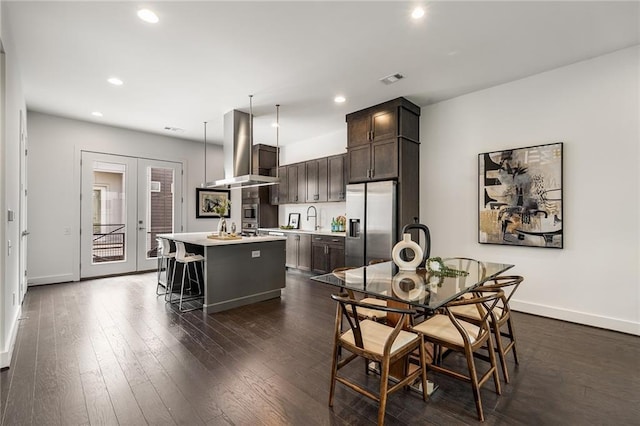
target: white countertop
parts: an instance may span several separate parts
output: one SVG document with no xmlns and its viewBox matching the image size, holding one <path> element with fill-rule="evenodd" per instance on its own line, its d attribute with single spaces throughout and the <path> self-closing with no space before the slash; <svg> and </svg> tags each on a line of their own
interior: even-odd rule
<svg viewBox="0 0 640 426">
<path fill-rule="evenodd" d="M 210 232 L 200 232 L 196 233 L 182 233 L 162 234 L 158 234 L 157 237 L 164 238 L 171 240 L 180 241 L 185 243 L 203 246 L 214 246 L 240 244 L 269 242 L 272 241 L 286 240 L 286 237 L 269 235 L 261 236 L 242 237 L 241 239 L 227 240 L 220 240 L 207 238 L 208 235 L 215 234 Z"/>
<path fill-rule="evenodd" d="M 292 229 L 268 228 L 258 228 L 258 231 L 263 232 L 278 232 L 287 233 L 306 234 L 323 235 L 341 237 L 346 237 L 346 232 L 335 232 L 319 230 L 315 231 L 310 230 Z"/>
</svg>

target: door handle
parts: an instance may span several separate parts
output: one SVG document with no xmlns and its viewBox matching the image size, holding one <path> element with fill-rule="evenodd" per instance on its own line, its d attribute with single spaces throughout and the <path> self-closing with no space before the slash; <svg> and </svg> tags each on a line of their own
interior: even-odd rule
<svg viewBox="0 0 640 426">
<path fill-rule="evenodd" d="M 140 227 L 137 229 L 141 230 L 145 230 L 147 228 L 143 227 Z"/>
<path fill-rule="evenodd" d="M 23 232 L 22 230 L 21 236 L 23 236 L 23 237 L 28 235 L 31 233 L 26 230 L 24 230 Z"/>
</svg>

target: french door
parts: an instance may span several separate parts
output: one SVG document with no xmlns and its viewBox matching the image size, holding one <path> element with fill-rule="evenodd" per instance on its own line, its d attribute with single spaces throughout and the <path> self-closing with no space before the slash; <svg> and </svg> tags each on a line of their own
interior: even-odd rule
<svg viewBox="0 0 640 426">
<path fill-rule="evenodd" d="M 156 234 L 177 232 L 181 231 L 182 169 L 181 163 L 96 153 L 83 151 L 81 157 L 81 278 L 150 270 L 156 267 L 158 245 L 156 239 Z"/>
</svg>

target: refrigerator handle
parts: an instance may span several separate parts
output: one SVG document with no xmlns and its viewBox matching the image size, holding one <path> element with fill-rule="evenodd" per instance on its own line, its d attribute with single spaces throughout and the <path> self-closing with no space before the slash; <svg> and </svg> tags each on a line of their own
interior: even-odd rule
<svg viewBox="0 0 640 426">
<path fill-rule="evenodd" d="M 355 238 L 359 238 L 360 236 L 360 219 L 349 219 L 349 232 L 348 237 Z"/>
</svg>

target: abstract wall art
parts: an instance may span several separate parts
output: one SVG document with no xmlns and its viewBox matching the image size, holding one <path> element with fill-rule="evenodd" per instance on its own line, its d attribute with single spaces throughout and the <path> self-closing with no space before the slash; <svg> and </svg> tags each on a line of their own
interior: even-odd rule
<svg viewBox="0 0 640 426">
<path fill-rule="evenodd" d="M 563 198 L 562 183 L 563 143 L 555 143 L 479 154 L 479 243 L 552 248 L 563 248 Z"/>
</svg>

